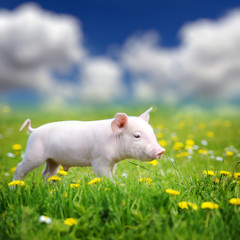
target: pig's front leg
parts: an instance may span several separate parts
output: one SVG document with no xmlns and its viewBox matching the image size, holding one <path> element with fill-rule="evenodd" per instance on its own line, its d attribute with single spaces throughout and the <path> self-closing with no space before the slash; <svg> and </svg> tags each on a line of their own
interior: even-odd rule
<svg viewBox="0 0 240 240">
<path fill-rule="evenodd" d="M 99 159 L 95 159 L 92 163 L 93 170 L 96 175 L 100 177 L 104 177 L 103 176 L 110 179 L 110 180 L 114 182 L 114 181 L 111 169 L 111 164 L 108 164 L 110 163 L 104 161 L 104 160 Z"/>
</svg>

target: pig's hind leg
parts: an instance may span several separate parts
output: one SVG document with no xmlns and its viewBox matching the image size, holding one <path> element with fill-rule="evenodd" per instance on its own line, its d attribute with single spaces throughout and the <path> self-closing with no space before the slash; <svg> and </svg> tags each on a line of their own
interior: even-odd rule
<svg viewBox="0 0 240 240">
<path fill-rule="evenodd" d="M 45 168 L 42 173 L 42 176 L 45 181 L 46 177 L 50 177 L 56 175 L 57 172 L 59 167 L 59 164 L 55 162 L 55 161 L 51 159 L 47 159 L 46 163 Z"/>
<path fill-rule="evenodd" d="M 30 171 L 42 165 L 46 160 L 45 156 L 44 155 L 44 149 L 42 144 L 40 141 L 36 141 L 31 143 L 30 143 L 26 150 L 24 158 L 17 166 L 14 176 L 13 180 L 20 180 L 26 176 Z"/>
</svg>

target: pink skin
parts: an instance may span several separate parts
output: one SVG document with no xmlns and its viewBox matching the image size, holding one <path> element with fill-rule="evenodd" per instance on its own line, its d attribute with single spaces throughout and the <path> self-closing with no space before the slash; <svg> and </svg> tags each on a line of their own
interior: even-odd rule
<svg viewBox="0 0 240 240">
<path fill-rule="evenodd" d="M 57 122 L 46 124 L 35 129 L 31 128 L 31 122 L 28 118 L 19 130 L 21 130 L 27 125 L 28 129 L 31 133 L 27 145 L 23 161 L 18 164 L 14 177 L 14 180 L 22 179 L 30 171 L 45 163 L 46 165 L 42 173 L 43 178 L 49 177 L 56 174 L 60 165 L 66 170 L 73 166 L 92 166 L 96 175 L 101 177 L 104 176 L 112 179 L 118 162 L 128 158 L 135 158 L 144 161 L 149 161 L 155 159 L 160 159 L 163 155 L 165 151 L 158 143 L 152 128 L 148 123 L 149 119 L 149 113 L 152 109 L 152 107 L 139 117 L 130 117 L 123 113 L 117 113 L 114 119 L 110 119 L 97 121 L 89 121 L 85 122 L 79 121 L 71 121 Z"/>
</svg>

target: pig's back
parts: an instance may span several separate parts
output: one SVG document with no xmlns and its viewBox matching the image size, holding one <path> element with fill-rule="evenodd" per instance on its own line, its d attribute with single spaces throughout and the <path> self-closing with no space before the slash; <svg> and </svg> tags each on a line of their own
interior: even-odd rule
<svg viewBox="0 0 240 240">
<path fill-rule="evenodd" d="M 70 165 L 89 166 L 92 155 L 96 152 L 99 147 L 104 145 L 107 140 L 107 136 L 111 134 L 111 124 L 110 120 L 101 120 L 97 121 L 66 121 L 50 123 L 43 125 L 36 129 L 32 134 L 36 136 L 41 139 L 45 147 L 46 151 L 47 158 L 51 158 L 56 160 L 62 164 L 71 162 Z"/>
</svg>

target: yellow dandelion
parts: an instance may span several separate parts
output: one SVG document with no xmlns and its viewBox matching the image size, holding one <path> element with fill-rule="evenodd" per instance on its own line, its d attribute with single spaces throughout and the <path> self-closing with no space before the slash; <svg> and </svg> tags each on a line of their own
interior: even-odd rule
<svg viewBox="0 0 240 240">
<path fill-rule="evenodd" d="M 159 139 L 163 137 L 163 133 L 162 132 L 158 132 L 156 135 L 157 138 Z"/>
<path fill-rule="evenodd" d="M 10 172 L 13 173 L 16 171 L 16 167 L 12 167 L 14 168 L 11 168 Z"/>
<path fill-rule="evenodd" d="M 217 184 L 219 183 L 219 179 L 217 178 L 215 178 L 214 183 Z"/>
<path fill-rule="evenodd" d="M 80 184 L 81 182 L 81 180 L 77 180 L 77 182 L 75 183 Z"/>
<path fill-rule="evenodd" d="M 60 165 L 59 170 L 64 170 L 63 166 L 61 166 Z"/>
<path fill-rule="evenodd" d="M 222 171 L 224 170 L 220 171 L 220 174 L 224 176 L 231 176 L 231 173 L 227 171 Z"/>
<path fill-rule="evenodd" d="M 51 189 L 49 193 L 51 194 L 56 190 L 53 189 Z"/>
<path fill-rule="evenodd" d="M 163 147 L 165 147 L 167 145 L 167 141 L 165 140 L 161 140 L 157 142 Z"/>
<path fill-rule="evenodd" d="M 204 123 L 200 123 L 199 122 L 198 127 L 200 130 L 204 130 L 206 128 L 206 124 Z"/>
<path fill-rule="evenodd" d="M 20 144 L 13 144 L 12 147 L 13 150 L 15 151 L 19 151 L 23 148 L 22 147 Z"/>
<path fill-rule="evenodd" d="M 77 183 L 75 184 L 70 184 L 71 188 L 79 188 L 80 186 L 81 185 Z"/>
<path fill-rule="evenodd" d="M 162 130 L 163 130 L 164 127 L 163 124 L 158 124 L 157 127 L 158 128 Z"/>
<path fill-rule="evenodd" d="M 230 204 L 234 205 L 238 205 L 239 207 L 240 203 L 240 198 L 231 198 L 229 201 Z"/>
<path fill-rule="evenodd" d="M 204 202 L 201 204 L 201 208 L 204 209 L 218 209 L 219 207 L 219 205 L 215 203 L 211 202 Z"/>
<path fill-rule="evenodd" d="M 166 189 L 165 192 L 173 196 L 179 195 L 181 193 L 179 191 L 171 189 Z"/>
<path fill-rule="evenodd" d="M 199 149 L 198 152 L 200 155 L 207 155 L 208 154 L 208 150 L 204 149 Z"/>
<path fill-rule="evenodd" d="M 184 147 L 184 143 L 180 142 L 175 142 L 173 148 L 175 150 L 179 150 Z"/>
<path fill-rule="evenodd" d="M 73 225 L 77 224 L 77 219 L 71 218 L 67 218 L 64 220 L 64 224 L 69 226 L 73 226 Z"/>
<path fill-rule="evenodd" d="M 3 113 L 7 114 L 11 112 L 11 108 L 7 105 L 5 105 L 2 110 Z"/>
<path fill-rule="evenodd" d="M 174 142 L 179 141 L 179 137 L 175 135 L 174 135 L 171 137 Z"/>
<path fill-rule="evenodd" d="M 195 204 L 190 202 L 183 201 L 178 203 L 178 207 L 182 209 L 189 209 L 190 206 L 193 210 L 197 210 L 198 208 L 199 207 Z"/>
<path fill-rule="evenodd" d="M 240 172 L 235 172 L 233 176 L 235 177 L 233 178 L 240 178 Z"/>
<path fill-rule="evenodd" d="M 8 186 L 13 186 L 17 185 L 21 186 L 25 186 L 25 185 L 24 181 L 20 180 L 15 180 L 13 181 L 9 183 L 8 182 Z"/>
<path fill-rule="evenodd" d="M 68 175 L 68 173 L 67 172 L 63 170 L 60 170 L 59 169 L 58 174 L 63 175 Z"/>
<path fill-rule="evenodd" d="M 186 201 L 183 201 L 178 203 L 178 207 L 182 209 L 188 209 L 188 205 Z"/>
<path fill-rule="evenodd" d="M 101 178 L 95 178 L 89 182 L 88 185 L 91 185 L 101 182 Z"/>
<path fill-rule="evenodd" d="M 68 197 L 68 193 L 66 191 L 64 194 L 65 199 L 66 198 Z"/>
<path fill-rule="evenodd" d="M 122 205 L 125 206 L 126 205 L 126 201 L 124 200 L 123 199 Z"/>
<path fill-rule="evenodd" d="M 61 179 L 61 178 L 57 176 L 53 176 L 49 178 L 48 177 L 47 182 L 54 181 L 60 181 Z"/>
<path fill-rule="evenodd" d="M 180 158 L 181 157 L 187 157 L 189 154 L 189 152 L 183 152 L 176 154 L 176 157 Z"/>
<path fill-rule="evenodd" d="M 184 129 L 186 124 L 184 123 L 186 122 L 179 122 L 177 126 L 179 130 L 180 128 L 180 130 Z"/>
<path fill-rule="evenodd" d="M 230 127 L 232 125 L 231 121 L 227 120 L 225 121 L 224 121 L 223 125 L 226 127 Z"/>
<path fill-rule="evenodd" d="M 156 166 L 158 163 L 158 161 L 156 160 L 151 161 L 146 163 L 153 165 L 151 166 Z"/>
<path fill-rule="evenodd" d="M 190 202 L 187 202 L 188 206 L 192 207 L 193 210 L 197 210 L 198 208 L 199 207 L 195 204 Z"/>
<path fill-rule="evenodd" d="M 234 154 L 235 153 L 231 151 L 227 151 L 226 154 L 226 156 L 233 156 Z"/>
<path fill-rule="evenodd" d="M 190 139 L 187 139 L 185 142 L 187 146 L 192 146 L 190 147 L 194 146 L 195 143 L 194 140 Z"/>
<path fill-rule="evenodd" d="M 215 172 L 210 170 L 204 170 L 203 173 L 204 174 L 212 176 L 216 175 L 215 174 Z"/>
<path fill-rule="evenodd" d="M 213 138 L 215 136 L 214 132 L 210 131 L 209 130 L 206 134 L 209 138 Z"/>
<path fill-rule="evenodd" d="M 140 182 L 146 182 L 149 186 L 151 184 L 152 180 L 151 178 L 141 178 L 137 180 Z"/>
<path fill-rule="evenodd" d="M 103 189 L 106 191 L 110 191 L 112 189 L 108 188 Z"/>
</svg>

